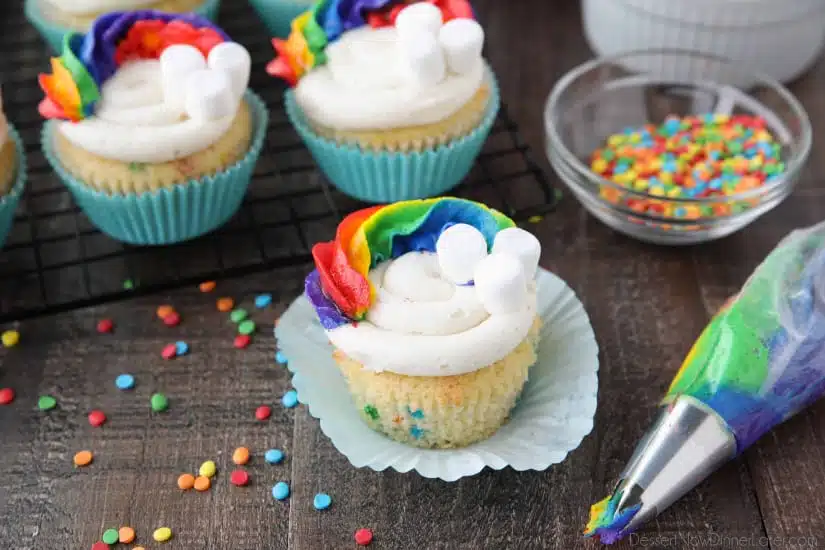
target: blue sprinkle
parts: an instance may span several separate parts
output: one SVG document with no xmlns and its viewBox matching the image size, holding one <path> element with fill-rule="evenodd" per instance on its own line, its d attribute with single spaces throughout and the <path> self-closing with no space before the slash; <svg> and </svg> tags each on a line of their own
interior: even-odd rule
<svg viewBox="0 0 825 550">
<path fill-rule="evenodd" d="M 276 362 L 280 363 L 281 364 L 285 364 L 288 362 L 286 357 L 283 353 L 283 352 L 279 350 L 279 351 L 276 352 L 275 358 Z"/>
<path fill-rule="evenodd" d="M 678 207 L 674 210 L 674 214 L 678 217 L 684 217 L 687 213 L 686 208 L 682 207 Z"/>
<path fill-rule="evenodd" d="M 116 377 L 115 383 L 117 388 L 121 390 L 129 390 L 133 388 L 135 384 L 135 381 L 133 376 L 129 374 L 122 374 Z"/>
<path fill-rule="evenodd" d="M 414 425 L 410 427 L 410 433 L 414 439 L 420 439 L 423 435 L 425 430 L 422 429 L 415 425 Z"/>
<path fill-rule="evenodd" d="M 176 350 L 176 354 L 179 356 L 186 355 L 189 351 L 189 347 L 187 343 L 183 341 L 179 341 L 175 343 Z"/>
<path fill-rule="evenodd" d="M 324 493 L 319 493 L 314 496 L 313 504 L 316 510 L 324 510 L 328 508 L 331 504 L 332 500 L 328 494 Z"/>
<path fill-rule="evenodd" d="M 623 163 L 618 163 L 614 168 L 614 174 L 621 174 L 625 173 L 628 169 L 629 167 L 627 164 Z"/>
<path fill-rule="evenodd" d="M 414 411 L 410 408 L 408 407 L 407 409 L 410 416 L 415 419 L 423 419 L 425 415 L 423 411 L 419 409 Z"/>
<path fill-rule="evenodd" d="M 264 457 L 266 462 L 270 464 L 275 464 L 279 463 L 283 460 L 284 454 L 281 450 L 277 449 L 270 449 L 266 451 Z"/>
<path fill-rule="evenodd" d="M 719 190 L 722 186 L 722 180 L 719 178 L 715 178 L 710 181 L 709 186 L 712 189 Z"/>
<path fill-rule="evenodd" d="M 295 407 L 298 403 L 298 393 L 294 390 L 290 390 L 284 394 L 282 398 L 282 403 L 285 407 L 290 408 Z"/>
<path fill-rule="evenodd" d="M 269 306 L 272 302 L 272 294 L 261 294 L 256 297 L 254 303 L 257 308 L 265 308 Z"/>
<path fill-rule="evenodd" d="M 290 492 L 289 485 L 285 482 L 282 481 L 275 484 L 272 489 L 272 495 L 275 499 L 280 501 L 284 500 L 289 496 Z"/>
</svg>

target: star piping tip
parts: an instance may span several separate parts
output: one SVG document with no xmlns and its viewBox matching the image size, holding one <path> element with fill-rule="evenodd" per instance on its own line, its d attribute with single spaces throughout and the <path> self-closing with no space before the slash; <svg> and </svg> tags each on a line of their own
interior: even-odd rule
<svg viewBox="0 0 825 550">
<path fill-rule="evenodd" d="M 617 492 L 592 505 L 590 511 L 590 517 L 583 533 L 586 538 L 598 536 L 601 543 L 609 545 L 620 540 L 631 532 L 626 528 L 641 507 L 640 504 L 618 511 L 617 507 L 621 499 L 621 492 Z"/>
</svg>

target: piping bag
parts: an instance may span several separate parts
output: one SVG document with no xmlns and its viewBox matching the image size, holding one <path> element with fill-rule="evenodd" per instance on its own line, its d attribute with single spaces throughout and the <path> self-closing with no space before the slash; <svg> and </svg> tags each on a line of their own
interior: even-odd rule
<svg viewBox="0 0 825 550">
<path fill-rule="evenodd" d="M 739 292 L 727 302 L 706 327 L 688 354 L 663 400 L 659 416 L 638 445 L 610 495 L 591 507 L 590 518 L 584 532 L 585 536 L 598 536 L 604 544 L 612 544 L 657 515 L 722 465 L 740 454 L 764 434 L 825 394 L 825 226 L 824 222 L 809 228 L 794 231 L 784 238 L 749 278 Z"/>
</svg>

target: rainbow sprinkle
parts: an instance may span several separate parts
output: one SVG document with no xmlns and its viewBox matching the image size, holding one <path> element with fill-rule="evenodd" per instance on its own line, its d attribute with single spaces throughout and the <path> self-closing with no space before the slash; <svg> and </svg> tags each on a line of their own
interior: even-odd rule
<svg viewBox="0 0 825 550">
<path fill-rule="evenodd" d="M 627 526 L 640 508 L 639 504 L 621 511 L 617 515 L 617 507 L 623 493 L 620 491 L 591 506 L 589 520 L 584 531 L 585 537 L 599 536 L 602 544 L 612 544 L 623 538 Z"/>
</svg>

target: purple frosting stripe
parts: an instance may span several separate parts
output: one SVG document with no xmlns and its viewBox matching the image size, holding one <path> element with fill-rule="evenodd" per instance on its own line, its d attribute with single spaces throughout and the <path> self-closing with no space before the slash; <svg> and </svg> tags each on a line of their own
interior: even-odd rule
<svg viewBox="0 0 825 550">
<path fill-rule="evenodd" d="M 312 306 L 313 306 L 324 329 L 331 330 L 351 322 L 337 307 L 331 299 L 329 299 L 322 289 L 319 272 L 314 270 L 305 278 L 305 293 Z"/>
</svg>

